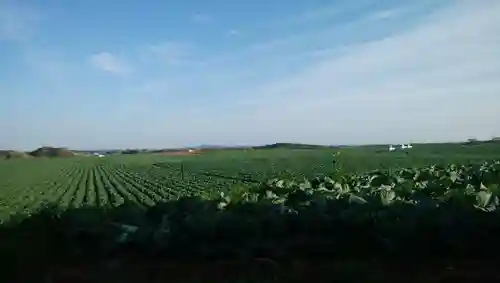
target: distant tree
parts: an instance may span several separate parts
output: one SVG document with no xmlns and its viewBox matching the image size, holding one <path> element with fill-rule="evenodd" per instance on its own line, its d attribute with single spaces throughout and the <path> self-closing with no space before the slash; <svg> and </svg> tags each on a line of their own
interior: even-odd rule
<svg viewBox="0 0 500 283">
<path fill-rule="evenodd" d="M 31 156 L 38 157 L 69 157 L 74 156 L 74 153 L 70 151 L 66 148 L 61 148 L 44 146 L 44 147 L 39 148 L 29 153 Z"/>
<path fill-rule="evenodd" d="M 123 151 L 122 150 L 122 154 L 137 154 L 141 151 L 140 150 L 134 149 L 128 149 Z"/>
</svg>

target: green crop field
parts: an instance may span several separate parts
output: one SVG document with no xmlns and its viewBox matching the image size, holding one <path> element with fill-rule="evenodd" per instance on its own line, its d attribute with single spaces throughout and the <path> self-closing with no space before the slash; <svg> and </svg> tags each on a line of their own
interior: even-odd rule
<svg viewBox="0 0 500 283">
<path fill-rule="evenodd" d="M 191 155 L 137 154 L 100 157 L 81 156 L 58 158 L 37 158 L 0 160 L 0 219 L 3 223 L 0 231 L 1 253 L 16 258 L 18 264 L 30 263 L 39 267 L 49 254 L 63 260 L 82 258 L 101 259 L 133 245 L 135 250 L 149 255 L 161 252 L 168 257 L 185 258 L 249 258 L 261 256 L 275 259 L 324 256 L 377 258 L 381 257 L 428 256 L 457 257 L 481 255 L 476 243 L 487 246 L 491 254 L 500 252 L 495 244 L 500 226 L 500 143 L 467 144 L 415 144 L 412 149 L 389 152 L 385 146 L 373 146 L 309 149 L 278 148 L 274 149 L 210 150 Z"/>
<path fill-rule="evenodd" d="M 189 196 L 199 196 L 205 198 L 211 198 L 236 187 L 246 186 L 275 178 L 300 181 L 318 176 L 330 175 L 335 171 L 343 174 L 354 173 L 361 173 L 373 170 L 388 170 L 402 168 L 413 168 L 437 164 L 438 165 L 478 163 L 500 159 L 500 146 L 496 144 L 484 144 L 472 146 L 464 146 L 457 144 L 440 144 L 436 145 L 417 145 L 410 150 L 395 152 L 388 152 L 385 147 L 357 147 L 337 149 L 302 149 L 218 150 L 191 156 L 169 156 L 158 154 L 121 155 L 102 158 L 84 157 L 45 159 L 7 160 L 0 162 L 0 220 L 8 219 L 11 215 L 22 214 L 29 214 L 46 205 L 55 205 L 63 209 L 85 207 L 116 207 L 126 202 L 145 207 L 169 200 Z"/>
</svg>

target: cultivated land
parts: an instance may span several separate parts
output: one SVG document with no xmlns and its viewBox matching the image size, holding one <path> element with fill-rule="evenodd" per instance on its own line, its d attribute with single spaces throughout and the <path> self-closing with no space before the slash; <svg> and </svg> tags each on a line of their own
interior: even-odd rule
<svg viewBox="0 0 500 283">
<path fill-rule="evenodd" d="M 213 150 L 197 154 L 164 153 L 108 156 L 104 158 L 90 157 L 74 157 L 70 158 L 6 160 L 0 162 L 0 219 L 5 220 L 11 216 L 22 213 L 29 214 L 36 211 L 44 205 L 54 205 L 63 209 L 86 207 L 115 207 L 127 202 L 143 206 L 151 206 L 157 203 L 188 196 L 199 196 L 205 198 L 219 197 L 220 192 L 228 192 L 235 187 L 247 186 L 275 178 L 300 181 L 318 176 L 330 175 L 337 170 L 342 174 L 361 173 L 373 170 L 384 170 L 439 165 L 479 163 L 486 161 L 500 160 L 500 143 L 464 146 L 460 144 L 415 145 L 413 149 L 396 152 L 388 152 L 386 146 L 372 146 L 347 148 L 307 149 L 257 149 Z"/>
<path fill-rule="evenodd" d="M 494 247 L 500 230 L 500 162 L 500 142 L 469 144 L 414 144 L 412 149 L 389 152 L 386 146 L 296 149 L 290 146 L 280 146 L 261 149 L 216 149 L 187 154 L 143 153 L 100 157 L 82 156 L 47 158 L 21 158 L 0 161 L 0 219 L 4 224 L 0 236 L 1 254 L 10 256 L 11 264 L 29 265 L 35 271 L 43 272 L 50 264 L 92 262 L 133 254 L 135 258 L 190 259 L 238 258 L 248 260 L 258 258 L 273 259 L 274 263 L 287 258 L 316 258 L 321 257 L 358 259 L 420 257 L 448 259 L 452 257 L 481 256 L 476 244 L 489 245 L 490 253 L 498 253 L 500 249 Z M 104 282 L 113 282 L 122 271 L 103 271 L 101 266 L 93 266 L 93 272 L 100 275 L 114 273 Z M 77 276 L 91 276 L 92 272 L 80 268 Z M 368 268 L 373 277 L 374 265 L 365 263 L 358 268 Z"/>
</svg>

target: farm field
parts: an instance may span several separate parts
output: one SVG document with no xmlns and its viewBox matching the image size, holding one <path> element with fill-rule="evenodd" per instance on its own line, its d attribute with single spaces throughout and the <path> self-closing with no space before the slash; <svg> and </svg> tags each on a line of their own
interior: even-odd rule
<svg viewBox="0 0 500 283">
<path fill-rule="evenodd" d="M 14 256 L 20 262 L 32 261 L 37 268 L 42 268 L 41 260 L 51 254 L 62 260 L 90 258 L 92 263 L 133 247 L 143 255 L 160 254 L 167 258 L 203 259 L 260 257 L 278 259 L 294 257 L 311 258 L 334 255 L 341 258 L 403 258 L 408 256 L 438 258 L 473 256 L 480 258 L 483 252 L 475 243 L 481 243 L 489 247 L 489 254 L 500 252 L 495 244 L 500 228 L 500 143 L 483 143 L 478 145 L 442 144 L 417 144 L 410 150 L 389 152 L 385 146 L 346 147 L 335 149 L 304 149 L 214 150 L 192 155 L 141 154 L 92 157 L 21 159 L 0 161 L 0 219 L 4 228 L 0 229 L 1 254 Z"/>
<path fill-rule="evenodd" d="M 235 187 L 247 186 L 274 178 L 299 181 L 319 176 L 331 175 L 335 171 L 339 174 L 361 173 L 373 170 L 394 170 L 400 168 L 414 168 L 431 165 L 481 163 L 485 161 L 500 160 L 500 144 L 484 144 L 465 147 L 453 144 L 439 144 L 437 145 L 418 145 L 410 150 L 398 152 L 388 152 L 385 147 L 357 147 L 338 149 L 295 150 L 291 149 L 234 150 L 213 151 L 193 156 L 167 156 L 159 154 L 147 154 L 112 156 L 104 158 L 82 157 L 36 160 L 14 160 L 0 161 L 0 220 L 5 220 L 12 215 L 32 213 L 42 206 L 53 205 L 62 209 L 86 207 L 115 207 L 127 203 L 145 207 L 152 206 L 157 203 L 182 197 L 199 196 L 205 199 L 218 196 L 223 192 L 228 192 Z"/>
</svg>

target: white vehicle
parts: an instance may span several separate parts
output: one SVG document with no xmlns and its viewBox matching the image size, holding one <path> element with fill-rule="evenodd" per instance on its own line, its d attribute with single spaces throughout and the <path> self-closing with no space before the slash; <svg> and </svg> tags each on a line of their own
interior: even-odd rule
<svg viewBox="0 0 500 283">
<path fill-rule="evenodd" d="M 390 145 L 389 147 L 389 151 L 395 151 L 396 149 L 396 148 L 392 146 L 394 145 Z"/>
</svg>

